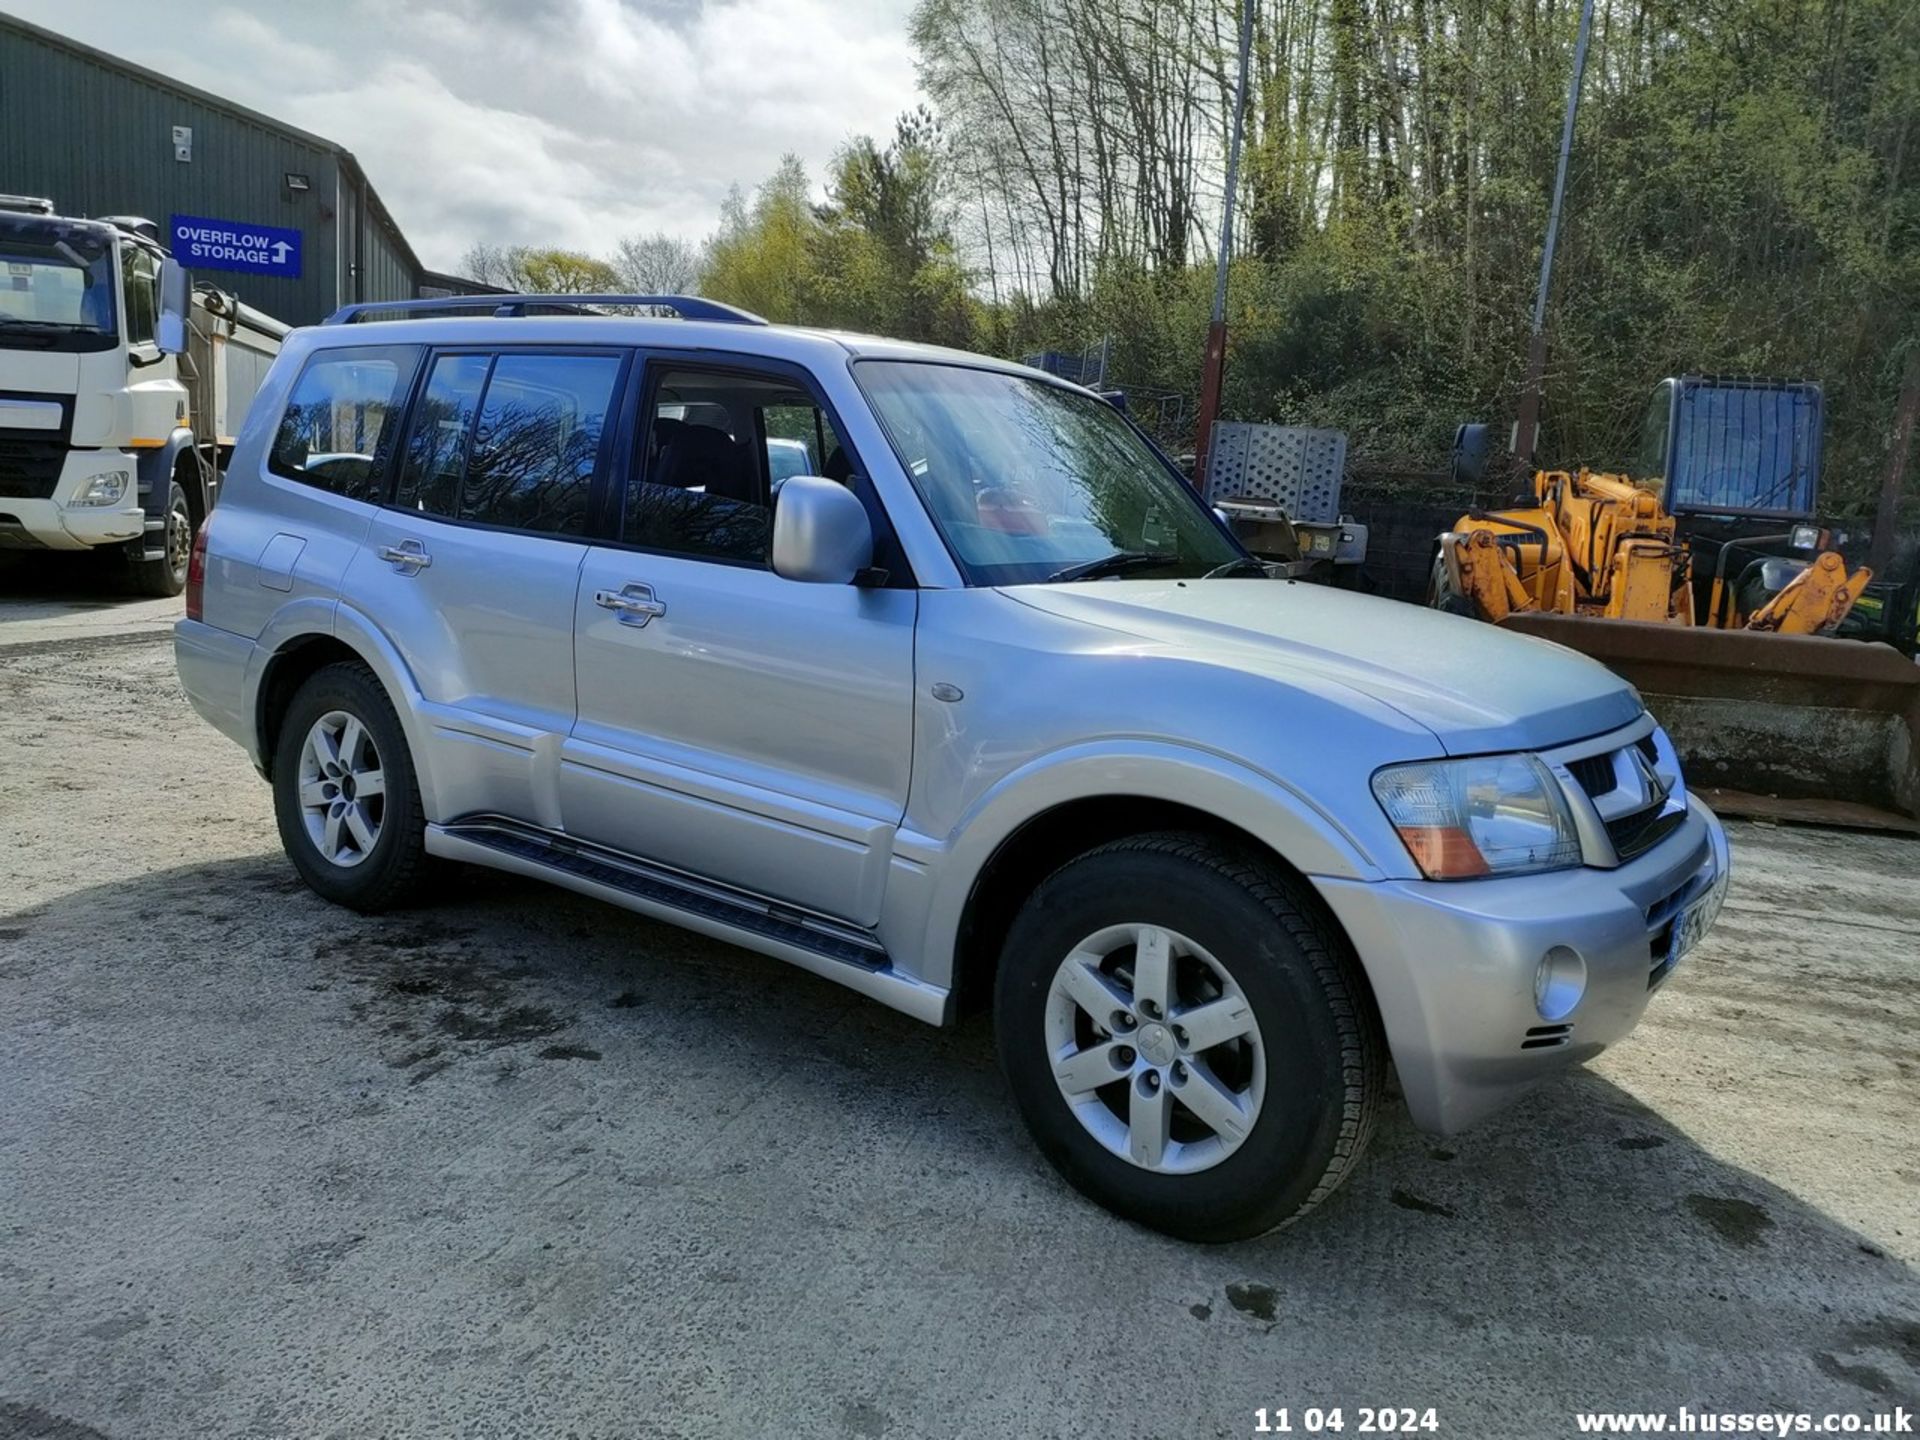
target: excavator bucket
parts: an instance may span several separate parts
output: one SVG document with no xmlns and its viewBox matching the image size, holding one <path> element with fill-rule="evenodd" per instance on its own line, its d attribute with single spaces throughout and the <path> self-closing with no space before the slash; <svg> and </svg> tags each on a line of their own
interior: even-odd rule
<svg viewBox="0 0 1920 1440">
<path fill-rule="evenodd" d="M 1528 611 L 1506 616 L 1504 626 L 1569 646 L 1602 662 L 1636 686 L 1674 741 L 1694 786 L 1725 814 L 1920 832 L 1920 666 L 1888 645 L 1755 630 L 1720 630 Z"/>
</svg>

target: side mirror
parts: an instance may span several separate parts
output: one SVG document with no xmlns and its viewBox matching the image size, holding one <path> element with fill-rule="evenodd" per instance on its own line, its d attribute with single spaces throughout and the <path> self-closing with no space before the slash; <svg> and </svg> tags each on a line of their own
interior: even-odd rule
<svg viewBox="0 0 1920 1440">
<path fill-rule="evenodd" d="M 822 477 L 801 475 L 784 480 L 775 498 L 772 541 L 772 566 L 775 573 L 786 579 L 812 583 L 847 584 L 872 564 L 873 532 L 863 503 L 843 485 Z"/>
<path fill-rule="evenodd" d="M 162 258 L 159 279 L 159 307 L 156 322 L 155 343 L 162 355 L 179 355 L 187 350 L 187 330 L 190 301 L 190 284 L 188 272 L 173 257 Z"/>
<path fill-rule="evenodd" d="M 1457 425 L 1451 456 L 1451 476 L 1456 483 L 1477 487 L 1485 480 L 1488 468 L 1491 440 L 1489 427 L 1484 423 L 1470 422 Z"/>
</svg>

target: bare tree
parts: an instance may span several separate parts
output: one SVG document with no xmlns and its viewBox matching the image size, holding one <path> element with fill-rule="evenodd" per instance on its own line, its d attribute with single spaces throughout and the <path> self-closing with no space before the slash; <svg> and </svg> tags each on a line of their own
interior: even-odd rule
<svg viewBox="0 0 1920 1440">
<path fill-rule="evenodd" d="M 611 262 L 624 288 L 638 294 L 689 295 L 698 293 L 706 260 L 701 250 L 686 240 L 661 232 L 628 236 L 620 240 Z"/>
</svg>

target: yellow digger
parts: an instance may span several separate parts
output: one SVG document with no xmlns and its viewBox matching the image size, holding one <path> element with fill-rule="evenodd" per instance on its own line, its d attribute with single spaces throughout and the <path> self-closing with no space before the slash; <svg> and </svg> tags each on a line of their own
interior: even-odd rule
<svg viewBox="0 0 1920 1440">
<path fill-rule="evenodd" d="M 1812 383 L 1679 377 L 1657 386 L 1643 421 L 1637 478 L 1582 469 L 1537 472 L 1528 498 L 1507 509 L 1471 511 L 1437 539 L 1428 603 L 1550 639 L 1601 660 L 1637 686 L 1688 762 L 1690 778 L 1730 813 L 1920 830 L 1920 666 L 1894 645 L 1834 639 L 1873 578 L 1867 569 L 1851 569 L 1814 517 L 1821 443 L 1822 394 Z M 1910 598 L 1887 604 L 1876 585 L 1873 603 L 1889 621 L 1913 608 Z"/>
<path fill-rule="evenodd" d="M 1768 540 L 1817 551 L 1809 563 L 1779 568 L 1777 584 L 1767 590 L 1767 558 L 1758 559 L 1759 572 L 1746 588 L 1729 582 L 1724 570 L 1728 556 L 1760 546 L 1753 538 L 1722 543 L 1704 613 L 1696 613 L 1692 551 L 1653 489 L 1623 476 L 1582 470 L 1536 472 L 1534 506 L 1468 514 L 1440 538 L 1433 576 L 1432 604 L 1499 623 L 1518 611 L 1807 635 L 1830 633 L 1842 623 L 1873 576 L 1865 567 L 1850 572 L 1840 553 L 1826 547 L 1827 536 L 1810 525 Z M 1742 608 L 1755 583 L 1762 587 L 1751 609 Z"/>
</svg>

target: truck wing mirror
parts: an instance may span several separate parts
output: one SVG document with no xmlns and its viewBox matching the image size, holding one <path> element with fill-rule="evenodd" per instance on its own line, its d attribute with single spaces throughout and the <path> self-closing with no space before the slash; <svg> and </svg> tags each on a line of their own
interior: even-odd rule
<svg viewBox="0 0 1920 1440">
<path fill-rule="evenodd" d="M 187 350 L 187 331 L 190 300 L 190 282 L 188 272 L 173 257 L 162 258 L 159 279 L 159 306 L 155 335 L 156 347 L 164 355 L 179 355 Z"/>
</svg>

